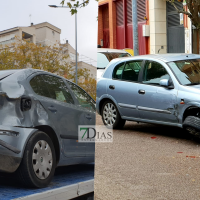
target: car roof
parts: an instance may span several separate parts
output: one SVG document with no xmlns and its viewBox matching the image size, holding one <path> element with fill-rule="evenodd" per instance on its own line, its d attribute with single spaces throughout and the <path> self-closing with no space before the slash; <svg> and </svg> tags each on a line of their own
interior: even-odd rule
<svg viewBox="0 0 200 200">
<path fill-rule="evenodd" d="M 113 53 L 129 53 L 124 50 L 116 49 L 102 48 L 97 48 L 97 52 L 100 53 L 108 52 Z"/>
<path fill-rule="evenodd" d="M 45 72 L 42 70 L 29 68 L 25 68 L 23 69 L 12 69 L 4 70 L 0 70 L 1 71 L 5 72 L 9 72 L 13 73 L 23 71 L 27 71 L 31 69 L 32 71 L 36 71 Z"/>
<path fill-rule="evenodd" d="M 194 59 L 200 59 L 200 55 L 196 54 L 184 54 L 179 53 L 179 54 L 176 53 L 172 54 L 174 53 L 171 53 L 167 54 L 154 54 L 144 55 L 136 56 L 132 57 L 120 58 L 115 59 L 115 62 L 121 61 L 125 60 L 124 61 L 132 60 L 134 57 L 134 61 L 136 59 L 155 59 L 163 61 L 167 63 L 168 62 L 183 60 Z"/>
</svg>

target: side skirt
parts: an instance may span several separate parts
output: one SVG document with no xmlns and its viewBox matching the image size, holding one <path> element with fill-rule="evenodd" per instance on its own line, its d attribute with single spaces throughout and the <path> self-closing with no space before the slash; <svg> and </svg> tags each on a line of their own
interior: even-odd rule
<svg viewBox="0 0 200 200">
<path fill-rule="evenodd" d="M 159 124 L 164 125 L 173 126 L 181 128 L 183 128 L 182 124 L 176 123 L 162 122 L 163 121 L 150 120 L 138 118 L 135 118 L 123 116 L 121 118 L 129 121 L 133 121 L 146 123 Z"/>
</svg>

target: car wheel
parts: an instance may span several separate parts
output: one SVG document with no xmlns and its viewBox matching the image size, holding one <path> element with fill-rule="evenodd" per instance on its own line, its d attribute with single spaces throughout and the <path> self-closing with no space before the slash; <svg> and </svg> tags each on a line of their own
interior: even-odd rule
<svg viewBox="0 0 200 200">
<path fill-rule="evenodd" d="M 193 116 L 190 116 L 186 117 L 186 118 L 183 124 L 183 128 L 187 130 L 186 131 L 192 135 L 197 136 L 195 137 L 200 137 L 200 118 Z"/>
<path fill-rule="evenodd" d="M 29 140 L 27 144 L 25 149 L 23 158 L 19 168 L 17 172 L 18 177 L 23 184 L 29 187 L 33 187 L 42 188 L 48 186 L 52 179 L 55 171 L 56 163 L 56 158 L 55 153 L 54 146 L 51 140 L 47 134 L 43 132 L 37 130 Z"/>
<path fill-rule="evenodd" d="M 120 129 L 124 127 L 126 120 L 123 120 L 120 115 L 116 106 L 112 101 L 106 101 L 103 105 L 102 110 L 102 114 L 101 112 L 103 122 L 104 124 L 107 128 Z"/>
</svg>

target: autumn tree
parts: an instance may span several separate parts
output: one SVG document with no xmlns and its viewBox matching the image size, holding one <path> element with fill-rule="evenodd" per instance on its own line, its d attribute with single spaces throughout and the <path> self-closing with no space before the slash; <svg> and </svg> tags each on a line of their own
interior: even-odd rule
<svg viewBox="0 0 200 200">
<path fill-rule="evenodd" d="M 93 78 L 88 77 L 90 78 L 86 79 L 82 84 L 81 82 L 81 87 L 88 93 L 89 93 L 92 98 L 96 100 L 96 80 Z"/>
<path fill-rule="evenodd" d="M 39 44 L 37 45 L 29 41 L 23 40 L 19 40 L 17 37 L 15 42 L 9 45 L 0 46 L 0 70 L 19 69 L 30 68 L 42 70 L 57 74 L 64 77 L 69 80 L 75 82 L 75 67 L 71 65 L 69 61 L 69 57 L 63 50 L 64 46 L 61 44 L 56 44 L 52 46 L 46 46 Z M 79 86 L 85 88 L 92 97 L 96 98 L 96 90 L 95 93 L 93 88 L 90 92 L 88 88 L 92 88 L 96 87 L 96 80 L 91 78 L 89 70 L 83 68 L 79 68 L 77 72 L 78 78 L 84 77 L 84 82 L 78 81 Z M 86 85 L 86 81 L 87 83 L 87 88 Z"/>
</svg>

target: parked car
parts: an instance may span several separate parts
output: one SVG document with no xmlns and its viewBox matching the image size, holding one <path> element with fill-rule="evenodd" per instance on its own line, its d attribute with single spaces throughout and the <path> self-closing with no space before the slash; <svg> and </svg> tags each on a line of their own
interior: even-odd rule
<svg viewBox="0 0 200 200">
<path fill-rule="evenodd" d="M 52 179 L 56 166 L 62 166 L 83 163 L 89 163 L 94 162 L 95 143 L 83 143 L 77 142 L 78 138 L 78 125 L 95 125 L 95 102 L 85 91 L 75 84 L 61 77 L 44 71 L 29 69 L 23 69 L 21 70 L 10 70 L 0 71 L 0 161 L 0 171 L 11 173 L 15 172 L 26 185 L 40 188 L 48 185 Z"/>
<path fill-rule="evenodd" d="M 190 134 L 199 135 L 200 131 L 200 55 L 188 54 L 164 54 L 162 55 L 149 55 L 118 59 L 113 60 L 106 69 L 104 74 L 97 84 L 97 98 L 96 105 L 97 111 L 102 117 L 104 124 L 109 128 L 123 128 L 126 120 L 130 121 L 143 122 L 175 126 L 186 129 Z"/>
<path fill-rule="evenodd" d="M 126 57 L 130 57 L 131 55 L 131 54 L 124 50 L 113 49 L 103 48 L 98 48 L 97 51 L 97 80 L 100 79 L 105 70 L 105 69 L 109 63 L 111 61 L 116 58 Z"/>
</svg>

